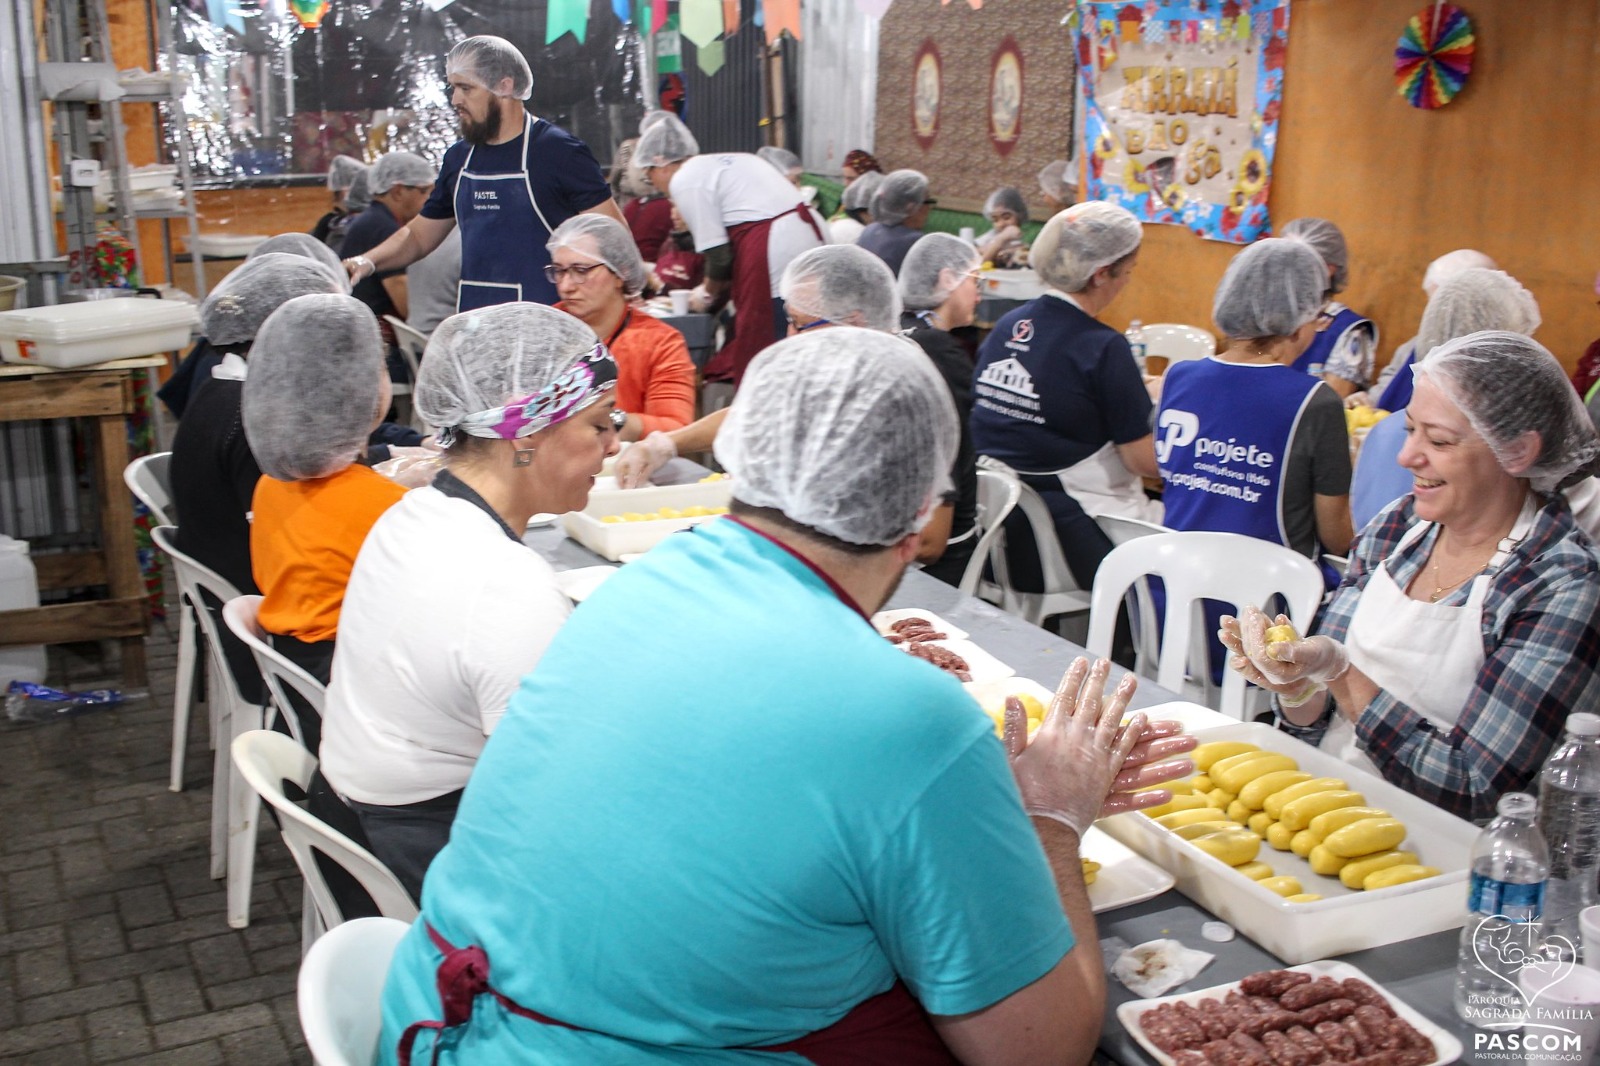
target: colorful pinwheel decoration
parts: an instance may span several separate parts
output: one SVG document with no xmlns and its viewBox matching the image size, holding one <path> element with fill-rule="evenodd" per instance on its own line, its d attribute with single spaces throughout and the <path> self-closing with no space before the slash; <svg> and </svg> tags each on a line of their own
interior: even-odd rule
<svg viewBox="0 0 1600 1066">
<path fill-rule="evenodd" d="M 1412 106 L 1424 109 L 1436 109 L 1450 102 L 1462 89 L 1471 71 L 1475 42 L 1471 21 L 1463 10 L 1442 0 L 1431 5 L 1409 21 L 1399 40 L 1395 53 L 1395 68 L 1398 91 Z"/>
</svg>

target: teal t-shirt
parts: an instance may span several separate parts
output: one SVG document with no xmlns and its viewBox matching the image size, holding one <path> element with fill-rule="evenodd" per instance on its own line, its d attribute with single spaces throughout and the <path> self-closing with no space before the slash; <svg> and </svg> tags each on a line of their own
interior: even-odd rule
<svg viewBox="0 0 1600 1066">
<path fill-rule="evenodd" d="M 901 978 L 931 1014 L 961 1014 L 990 1005 L 1046 974 L 1074 945 L 1054 882 L 989 720 L 952 677 L 886 643 L 800 559 L 736 521 L 723 519 L 677 534 L 614 576 L 575 612 L 515 695 L 468 783 L 449 843 L 427 873 L 421 915 L 452 945 L 480 944 L 490 958 L 490 985 L 516 1002 L 588 1033 L 517 1018 L 487 995 L 478 999 L 471 1022 L 443 1036 L 440 1062 L 801 1062 L 798 1056 L 715 1050 L 781 1043 L 824 1028 Z M 419 923 L 401 944 L 384 993 L 383 1063 L 393 1063 L 399 1035 L 411 1021 L 442 1018 L 434 980 L 440 956 Z"/>
</svg>

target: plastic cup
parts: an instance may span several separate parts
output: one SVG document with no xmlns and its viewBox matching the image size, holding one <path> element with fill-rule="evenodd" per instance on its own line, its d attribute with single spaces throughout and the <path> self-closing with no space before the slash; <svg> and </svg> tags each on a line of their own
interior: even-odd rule
<svg viewBox="0 0 1600 1066">
<path fill-rule="evenodd" d="M 964 241 L 970 244 L 975 244 L 975 231 L 973 227 L 960 227 L 959 232 L 959 238 Z"/>
<path fill-rule="evenodd" d="M 690 313 L 690 291 L 685 289 L 673 290 L 669 295 L 671 301 L 672 311 L 675 316 L 684 316 Z"/>
<path fill-rule="evenodd" d="M 1518 974 L 1518 984 L 1527 1003 L 1527 1014 L 1522 1032 L 1524 1061 L 1531 1064 L 1592 1062 L 1600 1039 L 1600 970 L 1562 962 L 1527 965 Z"/>
<path fill-rule="evenodd" d="M 1582 910 L 1579 915 L 1584 965 L 1600 970 L 1600 906 L 1590 906 Z"/>
</svg>

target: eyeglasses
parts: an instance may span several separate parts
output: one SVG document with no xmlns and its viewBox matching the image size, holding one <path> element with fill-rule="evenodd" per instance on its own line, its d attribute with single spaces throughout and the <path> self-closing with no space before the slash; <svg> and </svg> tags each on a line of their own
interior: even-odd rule
<svg viewBox="0 0 1600 1066">
<path fill-rule="evenodd" d="M 812 329 L 833 324 L 830 320 L 823 318 L 818 318 L 802 324 L 797 320 L 794 313 L 785 311 L 785 314 L 789 324 L 796 334 L 802 333 Z"/>
<path fill-rule="evenodd" d="M 606 269 L 605 264 L 576 265 L 564 267 L 551 264 L 544 267 L 543 272 L 547 280 L 553 284 L 559 284 L 570 274 L 577 284 L 583 284 L 594 270 Z"/>
</svg>

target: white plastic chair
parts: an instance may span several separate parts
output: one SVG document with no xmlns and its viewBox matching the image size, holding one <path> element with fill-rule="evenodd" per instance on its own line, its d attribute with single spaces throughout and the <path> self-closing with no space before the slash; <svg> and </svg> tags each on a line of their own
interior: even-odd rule
<svg viewBox="0 0 1600 1066">
<path fill-rule="evenodd" d="M 1042 626 L 1046 619 L 1056 615 L 1076 615 L 1088 611 L 1091 599 L 1075 579 L 1065 559 L 1048 506 L 1035 490 L 1023 483 L 1002 464 L 988 457 L 979 457 L 980 473 L 999 471 L 1014 481 L 1018 491 L 1017 507 L 1029 523 L 1038 553 L 1043 592 L 1021 592 L 1012 584 L 1005 555 L 1005 537 L 1000 534 L 993 549 L 995 576 L 1002 608 L 1033 624 Z"/>
<path fill-rule="evenodd" d="M 297 1005 L 302 1030 L 315 1061 L 321 1066 L 371 1066 L 377 1060 L 381 1027 L 381 995 L 394 952 L 412 925 L 386 916 L 354 919 L 328 932 L 314 944 L 301 965 L 297 986 Z"/>
<path fill-rule="evenodd" d="M 1231 604 L 1236 612 L 1246 605 L 1264 606 L 1276 595 L 1284 596 L 1292 623 L 1303 633 L 1309 628 L 1324 592 L 1323 574 L 1314 562 L 1286 548 L 1263 540 L 1230 533 L 1206 532 L 1167 532 L 1133 539 L 1115 547 L 1101 564 L 1094 581 L 1087 647 L 1092 655 L 1109 656 L 1117 613 L 1128 589 L 1146 575 L 1162 578 L 1167 600 L 1156 683 L 1173 692 L 1182 692 L 1193 645 L 1191 639 L 1201 600 L 1209 599 Z M 1218 711 L 1237 718 L 1245 718 L 1245 684 L 1241 675 L 1231 669 L 1225 671 Z"/>
<path fill-rule="evenodd" d="M 978 469 L 977 474 L 977 505 L 976 524 L 980 534 L 958 587 L 964 595 L 979 595 L 984 567 L 991 555 L 1003 554 L 1002 530 L 1004 521 L 1016 506 L 1020 497 L 1021 483 L 1013 476 L 998 470 Z"/>
<path fill-rule="evenodd" d="M 1168 366 L 1178 362 L 1207 358 L 1216 353 L 1215 338 L 1206 330 L 1189 325 L 1164 323 L 1142 326 L 1147 357 L 1156 356 L 1166 358 Z"/>
<path fill-rule="evenodd" d="M 397 401 L 403 400 L 403 412 L 409 425 L 425 433 L 427 428 L 420 424 L 410 397 L 419 374 L 420 362 L 428 341 L 428 336 L 393 315 L 383 315 L 393 330 L 397 345 L 407 368 L 409 379 L 408 384 L 392 383 L 392 393 Z"/>
<path fill-rule="evenodd" d="M 314 857 L 318 853 L 326 855 L 357 880 L 384 916 L 410 922 L 418 911 L 408 892 L 391 871 L 369 851 L 289 799 L 283 787 L 286 781 L 306 791 L 318 760 L 293 739 L 275 731 L 258 729 L 240 735 L 232 742 L 232 759 L 254 795 L 269 802 L 279 814 L 279 829 L 303 877 L 311 906 L 303 923 L 304 942 L 308 945 L 326 931 L 344 923 L 345 919 Z"/>
<path fill-rule="evenodd" d="M 1135 653 L 1135 673 L 1141 676 L 1151 676 L 1150 665 L 1159 654 L 1160 636 L 1157 627 L 1157 615 L 1148 580 L 1137 580 L 1125 598 L 1130 609 Z M 1145 536 L 1173 532 L 1167 527 L 1141 519 L 1107 514 L 1094 515 L 1096 522 L 1114 546 Z"/>
<path fill-rule="evenodd" d="M 262 597 L 258 595 L 240 595 L 228 601 L 223 608 L 223 618 L 229 628 L 250 650 L 270 694 L 273 706 L 283 715 L 293 738 L 304 746 L 304 735 L 295 703 L 288 697 L 290 692 L 296 693 L 321 717 L 326 694 L 326 686 L 272 646 L 268 634 L 259 624 L 258 613 Z"/>
<path fill-rule="evenodd" d="M 204 677 L 193 606 L 180 594 L 178 607 L 179 627 L 174 699 L 173 742 L 170 757 L 169 791 L 182 792 L 189 722 L 196 707 L 205 702 Z M 169 472 L 171 452 L 161 452 L 135 459 L 124 470 L 123 478 L 130 491 L 147 508 L 158 526 L 176 526 L 176 519 L 172 501 Z"/>
<path fill-rule="evenodd" d="M 215 689 L 212 695 L 217 737 L 213 774 L 211 875 L 214 879 L 227 878 L 227 917 L 230 927 L 248 927 L 258 809 L 248 785 L 235 773 L 228 753 L 232 738 L 246 731 L 262 728 L 265 707 L 245 701 L 223 653 L 220 632 L 202 594 L 224 605 L 241 594 L 227 580 L 175 547 L 176 526 L 160 526 L 151 533 L 156 545 L 171 558 L 183 597 L 192 604 L 209 653 L 210 675 Z M 186 741 L 187 717 L 181 726 Z"/>
</svg>

